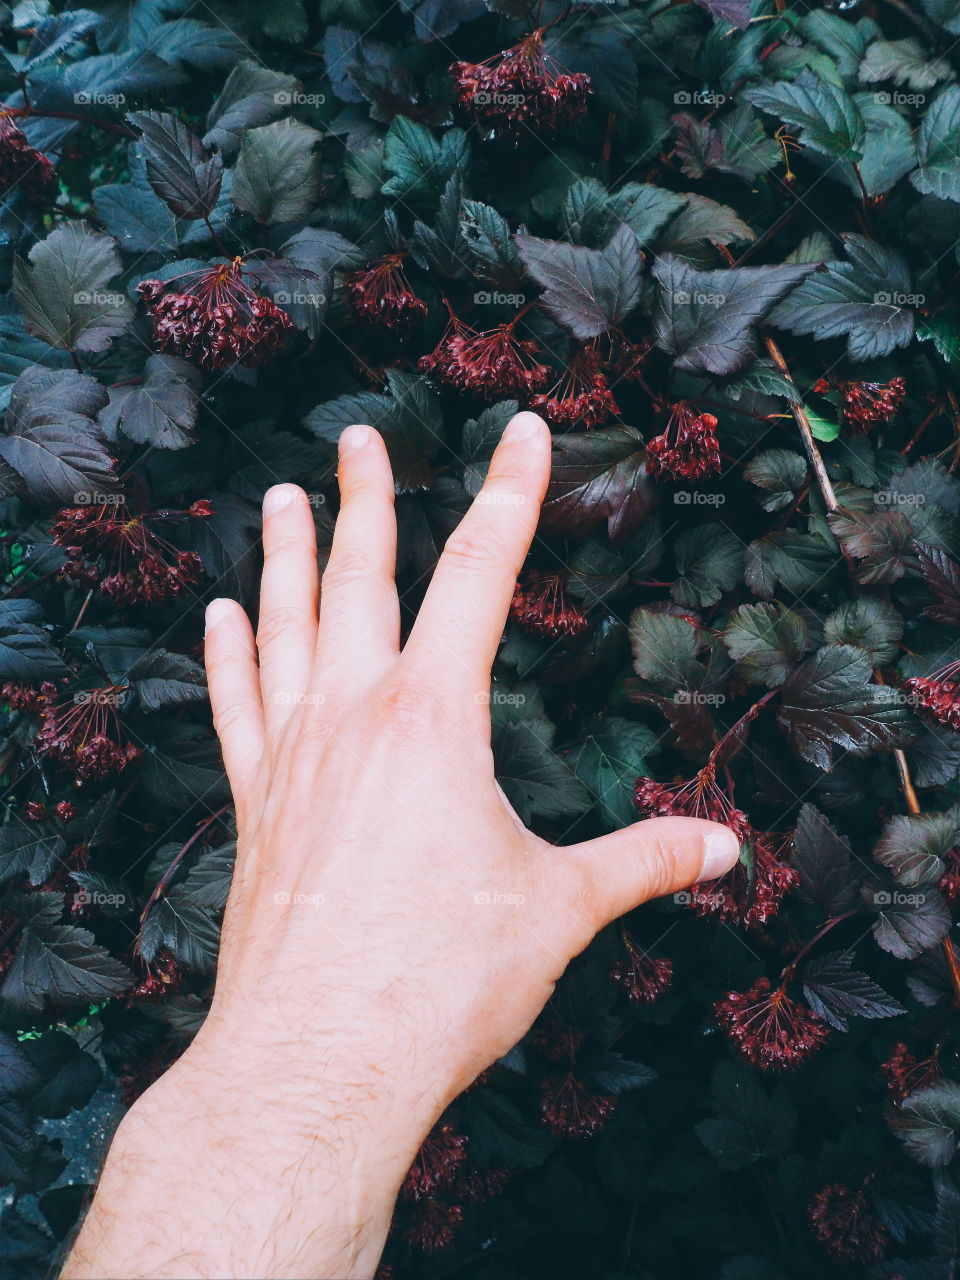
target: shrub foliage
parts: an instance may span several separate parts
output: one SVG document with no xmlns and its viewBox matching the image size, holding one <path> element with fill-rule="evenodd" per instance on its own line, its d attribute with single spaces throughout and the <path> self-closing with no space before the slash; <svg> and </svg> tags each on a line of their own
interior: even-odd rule
<svg viewBox="0 0 960 1280">
<path fill-rule="evenodd" d="M 643 907 L 606 932 L 574 963 L 535 1029 L 445 1115 L 405 1183 L 382 1276 L 776 1279 L 858 1274 L 936 1280 L 953 1276 L 960 1200 L 951 1167 L 960 1139 L 960 962 L 951 923 L 960 888 L 959 482 L 960 3 L 934 0 L 792 4 L 777 0 L 562 4 L 549 0 L 221 0 L 0 7 L 0 272 L 0 527 L 3 810 L 0 843 L 0 1181 L 12 1187 L 1 1247 L 4 1275 L 38 1277 L 68 1237 L 85 1194 L 65 1166 L 56 1121 L 114 1088 L 129 1102 L 184 1049 L 208 1006 L 235 831 L 199 663 L 202 602 L 216 592 L 256 605 L 260 497 L 271 483 L 295 480 L 311 494 L 322 546 L 328 546 L 336 504 L 335 443 L 345 424 L 369 421 L 385 435 L 396 474 L 400 589 L 409 623 L 445 539 L 479 488 L 497 435 L 516 407 L 537 407 L 554 430 L 554 468 L 539 535 L 517 589 L 490 696 L 500 784 L 524 820 L 556 843 L 579 839 L 658 813 L 697 813 L 730 822 L 742 839 L 741 864 L 723 880 Z"/>
</svg>

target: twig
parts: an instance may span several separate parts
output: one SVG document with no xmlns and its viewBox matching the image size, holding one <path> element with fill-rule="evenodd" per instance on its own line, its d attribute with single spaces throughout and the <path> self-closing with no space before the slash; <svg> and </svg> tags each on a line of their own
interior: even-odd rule
<svg viewBox="0 0 960 1280">
<path fill-rule="evenodd" d="M 199 825 L 193 834 L 178 851 L 157 883 L 150 895 L 141 913 L 140 924 L 142 928 L 152 908 L 161 895 L 165 892 L 186 855 L 193 846 L 215 822 L 228 812 L 231 806 L 226 804 Z"/>
<path fill-rule="evenodd" d="M 790 400 L 791 411 L 799 429 L 817 483 L 828 511 L 832 513 L 839 510 L 839 505 L 824 463 L 815 441 L 807 414 L 801 401 L 799 397 Z M 764 341 L 767 351 L 778 370 L 787 382 L 795 388 L 795 384 L 789 369 L 777 344 L 771 336 L 765 334 Z"/>
</svg>

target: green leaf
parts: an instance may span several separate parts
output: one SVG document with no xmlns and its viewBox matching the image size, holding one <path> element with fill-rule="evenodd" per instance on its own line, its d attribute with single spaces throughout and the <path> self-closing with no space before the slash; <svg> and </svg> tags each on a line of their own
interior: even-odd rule
<svg viewBox="0 0 960 1280">
<path fill-rule="evenodd" d="M 912 36 L 892 41 L 878 40 L 871 43 L 859 68 L 859 78 L 866 83 L 877 83 L 889 80 L 898 85 L 907 85 L 910 89 L 924 91 L 932 88 L 940 81 L 955 78 L 949 63 L 945 58 L 929 59 L 920 42 Z"/>
<path fill-rule="evenodd" d="M 909 343 L 913 337 L 915 320 L 914 304 L 920 299 L 915 295 L 907 263 L 898 252 L 855 234 L 843 235 L 849 262 L 827 262 L 827 271 L 808 277 L 770 315 L 770 323 L 794 333 L 814 336 L 818 340 L 836 337 L 846 337 L 848 353 L 852 360 L 864 360 L 884 355 Z"/>
<path fill-rule="evenodd" d="M 842 87 L 820 79 L 805 69 L 792 81 L 780 81 L 769 85 L 746 90 L 745 95 L 748 101 L 799 131 L 797 136 L 802 145 L 833 159 L 857 162 L 861 159 L 865 132 L 863 119 L 854 102 Z"/>
<path fill-rule="evenodd" d="M 796 1110 L 783 1086 L 775 1087 L 769 1095 L 754 1073 L 742 1064 L 722 1060 L 714 1067 L 712 1077 L 712 1101 L 719 1118 L 701 1121 L 695 1125 L 697 1136 L 723 1169 L 733 1171 L 748 1167 L 758 1161 L 783 1155 L 791 1149 L 797 1125 Z"/>
<path fill-rule="evenodd" d="M 621 717 L 601 717 L 593 724 L 589 736 L 569 754 L 569 763 L 575 774 L 587 787 L 600 809 L 605 824 L 610 830 L 631 825 L 637 816 L 634 800 L 634 790 L 637 778 L 649 774 L 648 758 L 659 750 L 658 741 L 652 731 L 645 726 Z"/>
<path fill-rule="evenodd" d="M 732 659 L 737 663 L 738 673 L 750 683 L 759 684 L 772 688 L 782 685 L 799 660 L 812 646 L 809 630 L 802 617 L 780 604 L 759 603 L 741 606 L 732 612 L 722 636 Z"/>
<path fill-rule="evenodd" d="M 396 115 L 386 134 L 383 157 L 384 168 L 390 176 L 382 188 L 382 195 L 417 204 L 432 203 L 438 201 L 452 173 L 467 166 L 470 142 L 462 129 L 448 129 L 439 142 L 429 128 L 402 115 Z"/>
<path fill-rule="evenodd" d="M 928 107 L 921 121 L 917 136 L 917 155 L 918 167 L 910 176 L 911 184 L 922 194 L 935 196 L 941 199 L 960 201 L 960 167 L 957 163 L 957 156 L 960 151 L 960 87 L 952 85 L 942 91 Z"/>
<path fill-rule="evenodd" d="M 245 59 L 232 68 L 218 96 L 208 112 L 203 143 L 210 148 L 217 148 L 225 154 L 234 154 L 240 146 L 245 131 L 265 124 L 288 111 L 300 86 L 296 78 Z"/>
<path fill-rule="evenodd" d="M 687 530 L 674 543 L 674 555 L 678 576 L 670 588 L 671 596 L 679 604 L 697 608 L 703 608 L 716 603 L 724 592 L 731 590 L 741 581 L 743 566 L 743 547 L 741 541 L 724 526 L 714 523 L 704 523 Z"/>
<path fill-rule="evenodd" d="M 877 915 L 872 930 L 880 948 L 900 959 L 914 959 L 937 944 L 949 931 L 952 922 L 949 908 L 941 896 L 933 889 L 888 891 L 866 886 L 862 893 Z"/>
<path fill-rule="evenodd" d="M 836 566 L 836 556 L 822 539 L 811 534 L 798 533 L 789 530 L 765 536 L 749 544 L 745 557 L 745 581 L 754 594 L 766 599 L 773 599 L 779 585 L 791 595 L 801 598 L 808 591 L 826 581 L 828 575 Z"/>
<path fill-rule="evenodd" d="M 699 644 L 697 630 L 686 618 L 640 606 L 631 615 L 628 627 L 634 661 L 634 670 L 643 678 L 672 690 L 688 688 L 693 678 L 702 671 L 696 659 Z"/>
<path fill-rule="evenodd" d="M 696 271 L 681 259 L 668 254 L 659 257 L 652 271 L 658 287 L 654 321 L 658 346 L 675 357 L 675 369 L 688 372 L 733 373 L 745 367 L 757 352 L 753 328 L 785 294 L 815 270 L 814 264 L 705 271 Z"/>
<path fill-rule="evenodd" d="M 806 412 L 811 431 L 814 438 L 823 442 L 831 442 L 839 436 L 840 430 L 840 423 L 830 421 L 811 410 L 807 408 Z"/>
<path fill-rule="evenodd" d="M 780 510 L 790 505 L 806 480 L 808 469 L 807 461 L 800 455 L 787 449 L 772 449 L 757 454 L 744 469 L 744 477 L 765 492 L 767 496 L 759 500 L 763 509 L 770 512 Z"/>
<path fill-rule="evenodd" d="M 590 793 L 568 765 L 553 750 L 554 727 L 542 712 L 542 706 L 533 686 L 520 685 L 510 691 L 497 684 L 491 692 L 491 717 L 493 729 L 493 748 L 496 776 L 509 801 L 523 822 L 528 824 L 537 816 L 544 818 L 568 817 L 585 812 L 592 804 Z"/>
<path fill-rule="evenodd" d="M 897 814 L 886 820 L 880 840 L 872 853 L 876 861 L 890 870 L 897 882 L 908 888 L 936 884 L 945 872 L 947 856 L 954 847 L 960 834 L 960 816 L 955 806 L 945 812 L 922 815 Z"/>
<path fill-rule="evenodd" d="M 245 131 L 234 173 L 231 200 L 237 208 L 252 215 L 259 222 L 269 224 L 304 221 L 315 207 L 320 195 L 321 181 L 316 147 L 322 136 L 318 131 L 298 121 L 287 119 Z"/>
<path fill-rule="evenodd" d="M 65 674 L 64 662 L 50 643 L 50 636 L 39 623 L 42 616 L 40 608 L 35 601 L 23 597 L 0 601 L 0 680 L 9 680 L 30 684 Z"/>
<path fill-rule="evenodd" d="M 472 200 L 463 200 L 461 207 L 461 223 L 462 243 L 475 275 L 484 280 L 497 285 L 506 292 L 515 292 L 522 286 L 523 270 L 516 244 L 506 220 L 497 210 L 486 204 Z"/>
<path fill-rule="evenodd" d="M 888 1108 L 887 1117 L 891 1128 L 902 1144 L 906 1153 L 920 1164 L 934 1168 L 945 1166 L 951 1163 L 960 1144 L 960 1085 L 948 1078 L 914 1091 L 901 1104 Z"/>
<path fill-rule="evenodd" d="M 519 410 L 518 401 L 508 400 L 489 406 L 480 413 L 476 419 L 468 419 L 464 425 L 462 437 L 463 473 L 463 483 L 468 494 L 473 498 L 479 492 L 487 473 L 489 462 L 508 422 Z"/>
<path fill-rule="evenodd" d="M 833 768 L 836 750 L 862 757 L 876 750 L 888 750 L 904 742 L 912 730 L 913 719 L 898 690 L 873 684 L 870 665 L 863 650 L 841 645 L 824 647 L 805 661 L 789 676 L 782 689 L 782 702 L 777 712 L 777 722 L 800 758 L 828 772 Z"/>
<path fill-rule="evenodd" d="M 149 111 L 130 113 L 128 121 L 141 132 L 140 147 L 145 161 L 148 181 L 156 194 L 175 215 L 191 220 L 208 217 L 217 205 L 223 177 L 223 163 L 221 157 L 210 152 L 181 120 L 167 113 Z"/>
<path fill-rule="evenodd" d="M 132 314 L 131 304 L 124 294 L 106 287 L 122 269 L 115 242 L 109 237 L 93 230 L 86 222 L 62 223 L 44 239 L 37 242 L 29 252 L 28 263 L 17 257 L 13 271 L 13 292 L 24 314 L 28 331 L 60 349 L 93 352 L 103 351 L 128 327 Z"/>
<path fill-rule="evenodd" d="M 873 596 L 862 596 L 843 603 L 829 615 L 824 624 L 824 638 L 829 643 L 847 645 L 862 649 L 873 666 L 884 666 L 896 657 L 904 629 L 904 620 L 898 610 L 889 602 Z"/>
<path fill-rule="evenodd" d="M 636 236 L 627 226 L 621 225 L 602 251 L 521 235 L 514 238 L 524 268 L 544 290 L 541 301 L 554 318 L 577 338 L 584 340 L 598 336 L 621 322 L 639 302 L 642 258 Z"/>
<path fill-rule="evenodd" d="M 182 449 L 194 443 L 193 431 L 196 426 L 199 406 L 199 388 L 201 377 L 193 366 L 177 357 L 165 355 L 151 355 L 145 364 L 143 380 L 141 386 L 112 388 L 109 407 L 102 420 L 115 420 L 119 432 L 129 440 L 162 449 Z"/>
</svg>

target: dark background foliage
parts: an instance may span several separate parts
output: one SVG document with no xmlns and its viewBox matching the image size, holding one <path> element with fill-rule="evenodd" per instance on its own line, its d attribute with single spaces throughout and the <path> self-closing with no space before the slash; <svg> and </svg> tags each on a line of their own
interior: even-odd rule
<svg viewBox="0 0 960 1280">
<path fill-rule="evenodd" d="M 230 593 L 255 610 L 260 497 L 271 483 L 296 480 L 311 494 L 323 547 L 335 516 L 334 443 L 348 422 L 370 421 L 386 435 L 397 475 L 401 594 L 409 622 L 444 541 L 480 485 L 493 443 L 516 404 L 542 403 L 555 431 L 555 467 L 541 527 L 496 664 L 491 702 L 499 780 L 525 821 L 560 843 L 633 822 L 638 777 L 644 809 L 708 812 L 735 822 L 744 839 L 741 867 L 722 885 L 646 906 L 603 934 L 571 968 L 534 1031 L 451 1108 L 405 1187 L 382 1275 L 405 1277 L 775 1280 L 849 1274 L 941 1280 L 954 1274 L 959 1203 L 952 1166 L 960 1132 L 960 969 L 951 926 L 958 879 L 960 712 L 951 670 L 960 622 L 958 226 L 960 222 L 960 4 L 955 0 L 801 3 L 766 0 L 528 5 L 528 0 L 203 0 L 92 0 L 82 9 L 43 1 L 0 7 L 0 399 L 0 656 L 3 806 L 0 846 L 0 1179 L 6 1187 L 0 1270 L 15 1279 L 43 1275 L 70 1235 L 94 1172 L 75 1135 L 96 1133 L 185 1047 L 208 1005 L 235 833 L 199 664 L 203 599 Z"/>
</svg>

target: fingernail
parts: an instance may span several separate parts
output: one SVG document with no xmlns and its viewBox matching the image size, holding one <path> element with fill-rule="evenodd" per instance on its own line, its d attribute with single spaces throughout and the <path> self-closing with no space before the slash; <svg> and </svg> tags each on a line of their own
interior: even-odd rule
<svg viewBox="0 0 960 1280">
<path fill-rule="evenodd" d="M 506 442 L 517 442 L 530 439 L 548 430 L 546 424 L 538 415 L 531 412 L 521 412 L 513 417 L 508 423 L 501 438 Z"/>
<path fill-rule="evenodd" d="M 341 455 L 354 452 L 367 445 L 372 437 L 372 430 L 368 425 L 355 424 L 347 427 L 341 434 L 339 438 L 339 451 Z"/>
<path fill-rule="evenodd" d="M 207 605 L 205 612 L 205 634 L 209 632 L 229 615 L 231 611 L 231 602 L 226 598 L 216 598 Z"/>
<path fill-rule="evenodd" d="M 698 880 L 712 880 L 718 878 L 730 870 L 738 861 L 740 853 L 740 842 L 731 830 L 718 825 L 704 836 L 704 857 Z"/>
<path fill-rule="evenodd" d="M 270 487 L 263 496 L 263 512 L 265 516 L 275 514 L 291 505 L 296 501 L 300 491 L 295 485 L 287 484 L 281 484 Z"/>
</svg>

